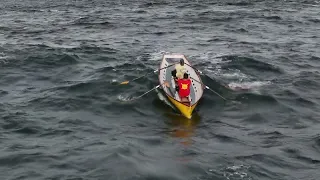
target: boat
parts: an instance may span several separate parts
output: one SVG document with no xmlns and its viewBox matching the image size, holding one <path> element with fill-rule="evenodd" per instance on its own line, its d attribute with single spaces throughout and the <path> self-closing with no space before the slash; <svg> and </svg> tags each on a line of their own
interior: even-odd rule
<svg viewBox="0 0 320 180">
<path fill-rule="evenodd" d="M 164 54 L 162 60 L 160 64 L 160 68 L 151 72 L 136 78 L 130 81 L 127 80 L 120 83 L 122 85 L 128 84 L 132 81 L 137 80 L 146 76 L 152 73 L 158 73 L 159 84 L 141 95 L 133 98 L 127 101 L 136 100 L 146 95 L 154 90 L 160 89 L 165 97 L 165 99 L 168 99 L 169 104 L 175 109 L 179 110 L 184 117 L 191 119 L 194 110 L 198 104 L 203 95 L 204 89 L 207 89 L 214 93 L 226 101 L 226 99 L 218 93 L 209 87 L 203 84 L 199 74 L 206 75 L 199 70 L 191 66 L 191 64 L 183 54 Z M 184 61 L 186 71 L 191 79 L 190 94 L 188 98 L 181 98 L 175 88 L 177 85 L 175 80 L 172 75 L 172 71 L 175 70 L 175 65 L 180 63 L 180 59 Z M 164 99 L 159 96 L 160 100 Z"/>
<path fill-rule="evenodd" d="M 160 87 L 163 91 L 166 96 L 173 105 L 180 111 L 182 115 L 189 119 L 191 119 L 194 110 L 202 96 L 205 88 L 204 84 L 203 84 L 199 74 L 192 66 L 185 56 L 182 54 L 164 54 L 160 65 L 160 69 L 158 73 Z M 182 58 L 185 64 L 186 71 L 189 75 L 190 80 L 191 78 L 190 94 L 188 98 L 181 98 L 175 88 L 176 86 L 176 82 L 173 77 L 171 71 L 175 70 L 175 64 L 179 63 Z"/>
</svg>

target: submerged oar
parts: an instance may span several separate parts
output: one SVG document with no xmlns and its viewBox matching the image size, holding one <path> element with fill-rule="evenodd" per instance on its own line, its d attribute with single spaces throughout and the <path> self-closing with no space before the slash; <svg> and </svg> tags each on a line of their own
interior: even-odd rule
<svg viewBox="0 0 320 180">
<path fill-rule="evenodd" d="M 131 80 L 132 81 L 139 79 L 148 75 L 152 73 L 155 73 L 163 69 L 165 69 L 174 65 L 176 64 L 172 64 L 166 67 L 155 70 L 152 72 L 146 73 L 145 75 L 135 78 Z M 119 84 L 128 84 L 130 81 L 125 81 L 121 83 Z"/>
<path fill-rule="evenodd" d="M 200 82 L 197 80 L 191 77 L 190 78 L 199 83 L 203 85 L 204 87 L 205 85 L 205 88 L 213 92 L 219 96 L 223 99 L 226 100 L 226 99 L 215 91 L 210 88 L 201 82 Z"/>
</svg>

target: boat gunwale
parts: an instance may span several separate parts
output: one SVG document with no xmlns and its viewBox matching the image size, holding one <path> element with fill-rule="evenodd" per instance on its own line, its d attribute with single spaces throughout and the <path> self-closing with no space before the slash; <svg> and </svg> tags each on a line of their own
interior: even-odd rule
<svg viewBox="0 0 320 180">
<path fill-rule="evenodd" d="M 188 59 L 187 59 L 185 55 L 181 54 L 171 54 L 174 55 L 179 55 L 184 57 L 187 61 L 192 69 L 194 70 L 198 77 L 201 83 L 202 89 L 203 89 L 201 93 L 200 98 L 193 104 L 189 103 L 191 104 L 189 106 L 184 104 L 180 101 L 177 100 L 174 96 L 170 96 L 167 92 L 163 90 L 166 95 L 167 96 L 171 97 L 173 100 L 187 107 L 191 107 L 198 104 L 198 103 L 202 97 L 203 96 L 204 88 L 202 80 L 199 74 L 196 70 L 193 69 L 192 65 Z M 162 60 L 159 66 L 159 69 L 161 69 L 161 63 L 162 64 L 164 60 L 164 56 L 168 54 L 164 54 L 162 57 Z M 158 78 L 160 85 L 161 83 L 160 76 L 160 72 L 161 70 L 158 73 Z"/>
</svg>

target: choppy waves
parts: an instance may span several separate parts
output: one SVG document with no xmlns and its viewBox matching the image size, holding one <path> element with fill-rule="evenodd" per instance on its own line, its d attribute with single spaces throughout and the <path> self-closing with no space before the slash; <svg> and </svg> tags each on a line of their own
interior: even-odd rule
<svg viewBox="0 0 320 180">
<path fill-rule="evenodd" d="M 201 179 L 249 180 L 262 179 L 317 179 L 320 160 L 319 115 L 320 98 L 318 91 L 320 85 L 319 64 L 319 1 L 313 1 L 204 1 L 107 1 L 4 1 L 0 3 L 0 106 L 0 137 L 1 141 L 0 160 L 0 177 L 7 179 Z M 225 101 L 207 90 L 195 111 L 192 121 L 183 118 L 159 91 L 152 92 L 137 100 L 132 100 L 158 84 L 157 74 L 151 74 L 123 86 L 121 82 L 139 77 L 158 68 L 163 53 L 184 53 L 192 64 L 204 73 L 202 79 L 205 84 L 229 100 Z"/>
</svg>

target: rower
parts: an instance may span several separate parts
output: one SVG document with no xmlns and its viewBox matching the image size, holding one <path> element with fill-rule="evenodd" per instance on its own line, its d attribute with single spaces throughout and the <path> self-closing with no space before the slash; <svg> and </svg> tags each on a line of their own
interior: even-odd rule
<svg viewBox="0 0 320 180">
<path fill-rule="evenodd" d="M 184 65 L 184 60 L 182 59 L 181 58 L 179 64 L 177 64 L 175 65 L 175 69 L 171 72 L 173 77 L 174 77 L 177 82 L 178 79 L 182 79 L 183 77 L 183 75 L 186 71 L 186 69 Z"/>
<path fill-rule="evenodd" d="M 189 100 L 190 90 L 191 82 L 190 78 L 189 78 L 187 73 L 184 73 L 183 78 L 184 79 L 178 79 L 177 84 L 179 85 L 175 88 L 179 89 L 177 90 L 181 100 L 184 100 L 187 101 L 185 100 L 186 98 L 188 102 Z"/>
</svg>

